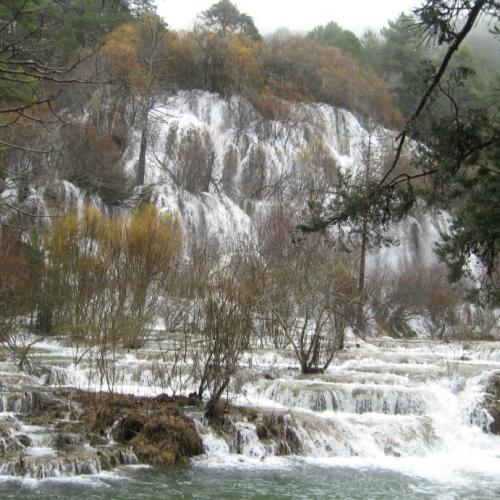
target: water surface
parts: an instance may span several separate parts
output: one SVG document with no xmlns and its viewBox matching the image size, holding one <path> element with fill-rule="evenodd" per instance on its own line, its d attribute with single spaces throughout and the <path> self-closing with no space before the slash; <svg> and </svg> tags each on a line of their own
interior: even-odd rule
<svg viewBox="0 0 500 500">
<path fill-rule="evenodd" d="M 157 499 L 193 498 L 198 499 L 273 499 L 296 498 L 367 499 L 407 499 L 440 498 L 452 499 L 479 498 L 489 499 L 500 498 L 500 481 L 491 481 L 491 477 L 468 473 L 451 481 L 436 481 L 391 470 L 373 467 L 330 467 L 297 462 L 280 467 L 241 467 L 221 468 L 196 466 L 191 469 L 177 469 L 161 472 L 151 469 L 130 469 L 112 474 L 87 477 L 44 480 L 4 480 L 0 484 L 0 497 L 4 499 L 22 498 L 26 500 L 45 498 L 56 499 Z"/>
</svg>

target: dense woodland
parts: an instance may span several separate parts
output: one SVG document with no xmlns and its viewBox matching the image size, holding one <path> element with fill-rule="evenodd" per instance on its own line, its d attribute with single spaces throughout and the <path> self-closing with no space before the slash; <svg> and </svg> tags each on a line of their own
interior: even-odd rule
<svg viewBox="0 0 500 500">
<path fill-rule="evenodd" d="M 500 305 L 497 256 L 500 249 L 499 47 L 483 41 L 498 38 L 499 4 L 494 0 L 427 0 L 416 12 L 402 14 L 379 33 L 369 30 L 359 37 L 332 21 L 305 34 L 293 34 L 284 29 L 272 34 L 260 34 L 252 19 L 227 0 L 222 0 L 201 14 L 193 31 L 172 31 L 149 0 L 3 0 L 0 13 L 0 353 L 15 357 L 22 369 L 31 370 L 30 348 L 45 335 L 64 338 L 74 347 L 75 363 L 92 360 L 104 386 L 113 390 L 114 363 L 119 349 L 144 347 L 158 321 L 175 339 L 162 375 L 174 388 L 179 364 L 189 356 L 199 398 L 220 399 L 235 372 L 244 349 L 257 344 L 293 350 L 304 373 L 324 370 L 332 361 L 349 327 L 362 336 L 373 332 L 375 324 L 381 333 L 408 332 L 408 321 L 418 315 L 432 338 L 489 338 L 497 329 L 496 307 Z M 363 124 L 394 130 L 397 140 L 372 172 L 368 155 L 362 178 L 344 175 L 314 140 L 304 157 L 318 186 L 303 188 L 309 213 L 298 212 L 284 201 L 261 219 L 251 235 L 227 246 L 215 240 L 193 241 L 183 234 L 177 219 L 144 202 L 146 157 L 153 132 L 149 118 L 162 98 L 190 89 L 209 91 L 229 100 L 236 95 L 246 100 L 263 124 L 276 121 L 292 129 L 305 118 L 299 104 L 324 103 L 353 112 Z M 403 218 L 417 203 L 450 211 L 453 223 L 437 249 L 447 268 L 413 269 L 389 278 L 364 272 L 367 247 L 388 243 L 384 229 Z M 217 188 L 210 170 L 211 154 L 202 135 L 194 135 L 181 144 L 175 183 L 195 194 Z M 65 179 L 87 192 L 88 203 L 82 210 L 61 205 L 55 195 L 53 212 L 48 216 L 23 203 L 31 186 L 54 179 Z M 131 129 L 140 130 L 140 153 L 133 177 L 123 169 L 124 154 Z M 357 236 L 358 246 L 348 252 L 336 243 L 335 229 L 347 224 Z M 234 109 L 244 128 L 249 108 Z M 481 276 L 470 276 L 471 260 L 477 260 Z M 413 141 L 413 155 L 402 154 L 405 141 Z M 334 198 L 321 196 L 325 189 L 336 192 Z"/>
</svg>

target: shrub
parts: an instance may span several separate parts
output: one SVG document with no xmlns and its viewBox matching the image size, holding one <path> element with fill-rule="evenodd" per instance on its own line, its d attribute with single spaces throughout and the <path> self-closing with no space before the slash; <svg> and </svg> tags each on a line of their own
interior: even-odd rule
<svg viewBox="0 0 500 500">
<path fill-rule="evenodd" d="M 99 196 L 107 205 L 121 205 L 131 194 L 131 181 L 120 165 L 121 153 L 120 146 L 111 135 L 100 134 L 97 129 L 74 126 L 65 126 L 62 131 L 62 139 L 63 143 L 61 151 L 55 160 L 57 169 L 62 177 L 80 187 L 90 194 Z"/>
<path fill-rule="evenodd" d="M 95 359 L 101 378 L 111 386 L 113 381 L 113 357 L 119 344 L 131 347 L 139 347 L 146 341 L 151 325 L 156 322 L 163 312 L 163 305 L 174 280 L 181 244 L 181 232 L 177 221 L 171 217 L 159 214 L 156 208 L 144 205 L 129 219 L 122 218 L 111 219 L 88 205 L 80 216 L 74 211 L 56 221 L 53 230 L 44 238 L 48 261 L 47 265 L 48 281 L 57 293 L 57 307 L 54 315 L 55 327 L 62 333 L 67 333 L 75 346 L 75 362 L 79 362 L 87 353 L 87 348 L 92 345 L 96 346 L 102 355 Z"/>
<path fill-rule="evenodd" d="M 177 154 L 174 160 L 174 167 L 173 175 L 175 183 L 180 187 L 193 193 L 208 192 L 213 179 L 215 162 L 215 154 L 209 133 L 205 130 L 190 129 L 181 140 Z"/>
<path fill-rule="evenodd" d="M 260 287 L 261 302 L 268 325 L 274 322 L 274 329 L 278 334 L 278 342 L 282 344 L 282 337 L 286 338 L 300 364 L 303 373 L 311 373 L 324 370 L 329 366 L 338 350 L 342 347 L 346 329 L 354 320 L 357 289 L 357 282 L 350 263 L 346 258 L 334 252 L 322 234 L 298 234 L 293 231 L 293 219 L 286 215 L 285 211 L 278 209 L 271 216 L 268 222 L 263 226 L 259 246 L 261 266 L 265 269 Z M 279 225 L 281 231 L 272 233 L 264 229 L 271 222 L 271 227 Z"/>
</svg>

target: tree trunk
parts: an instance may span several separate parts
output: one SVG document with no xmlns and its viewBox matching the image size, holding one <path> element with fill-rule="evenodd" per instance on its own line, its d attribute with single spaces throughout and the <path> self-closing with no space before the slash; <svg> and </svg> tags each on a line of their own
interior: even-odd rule
<svg viewBox="0 0 500 500">
<path fill-rule="evenodd" d="M 365 280 L 366 268 L 367 235 L 368 223 L 366 218 L 363 223 L 361 245 L 359 266 L 358 285 L 358 294 L 357 317 L 357 323 L 360 327 L 362 322 L 363 316 L 363 297 Z"/>
<path fill-rule="evenodd" d="M 146 115 L 144 119 L 141 137 L 139 159 L 138 163 L 137 176 L 137 185 L 143 185 L 145 180 L 145 170 L 146 156 L 149 126 L 148 114 L 146 110 Z"/>
<path fill-rule="evenodd" d="M 368 234 L 368 219 L 366 216 L 363 221 L 361 240 L 361 244 L 358 281 L 358 289 L 357 322 L 358 329 L 361 329 L 363 319 L 364 301 L 363 295 L 364 291 L 366 268 L 366 258 Z M 371 173 L 372 151 L 372 133 L 370 130 L 368 137 L 367 151 L 365 159 L 365 168 L 364 177 L 365 189 L 368 194 L 369 182 Z"/>
</svg>

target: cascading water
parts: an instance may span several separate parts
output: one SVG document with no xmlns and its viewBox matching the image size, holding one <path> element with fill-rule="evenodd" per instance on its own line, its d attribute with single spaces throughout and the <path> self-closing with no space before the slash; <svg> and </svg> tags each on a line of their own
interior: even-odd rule
<svg viewBox="0 0 500 500">
<path fill-rule="evenodd" d="M 265 119 L 244 99 L 235 97 L 228 101 L 210 93 L 195 91 L 181 91 L 174 97 L 164 97 L 164 103 L 151 112 L 151 135 L 147 157 L 145 186 L 138 188 L 129 204 L 135 204 L 138 199 L 156 204 L 160 209 L 178 216 L 188 237 L 214 237 L 222 241 L 230 241 L 243 234 L 248 234 L 256 215 L 265 213 L 278 201 L 284 201 L 298 213 L 305 207 L 307 201 L 318 193 L 312 187 L 325 182 L 323 170 L 315 170 L 307 162 L 307 152 L 320 144 L 323 157 L 345 173 L 362 172 L 363 152 L 368 133 L 352 113 L 325 105 L 292 105 L 290 122 L 282 122 Z M 368 263 L 371 268 L 387 267 L 393 269 L 417 262 L 434 263 L 433 246 L 440 233 L 448 224 L 447 214 L 418 208 L 413 215 L 392 230 L 392 234 L 400 243 L 399 247 L 374 249 Z M 105 210 L 102 202 L 69 182 L 52 180 L 47 184 L 40 178 L 24 197 L 23 207 L 41 215 L 72 206 L 80 207 L 88 200 Z M 140 135 L 138 130 L 130 129 L 128 147 L 123 155 L 123 167 L 133 177 L 139 155 Z M 394 132 L 379 127 L 370 137 L 372 150 L 379 152 L 392 144 Z M 210 182 L 198 184 L 196 179 L 203 174 L 195 170 L 191 180 L 180 171 L 196 167 L 200 163 L 211 170 Z M 18 197 L 16 183 L 8 179 L 4 183 L 0 198 L 15 204 Z"/>
<path fill-rule="evenodd" d="M 341 479 L 345 467 L 372 471 L 373 479 L 381 468 L 388 477 L 396 473 L 458 484 L 472 492 L 488 483 L 493 493 L 500 492 L 500 437 L 490 434 L 491 417 L 483 407 L 484 391 L 492 374 L 500 370 L 500 346 L 494 343 L 444 344 L 424 341 L 405 342 L 383 339 L 365 343 L 360 340 L 353 341 L 324 375 L 301 377 L 291 352 L 256 349 L 244 354 L 239 380 L 232 387 L 228 398 L 241 409 L 228 415 L 219 429 L 210 425 L 201 414 L 193 416 L 206 453 L 193 461 L 197 471 L 216 465 L 271 469 L 283 467 L 335 466 Z M 188 236 L 215 236 L 225 241 L 250 232 L 255 216 L 269 209 L 275 198 L 288 199 L 292 206 L 302 207 L 305 200 L 296 196 L 292 180 L 308 173 L 301 170 L 301 155 L 311 144 L 311 136 L 323 143 L 338 167 L 346 172 L 360 168 L 360 151 L 365 132 L 357 119 L 348 112 L 321 105 L 302 106 L 303 118 L 290 127 L 278 122 L 263 121 L 248 104 L 236 98 L 229 102 L 207 93 L 182 92 L 152 113 L 154 135 L 148 157 L 146 176 L 147 187 L 138 189 L 149 201 L 179 217 Z M 53 388 L 66 386 L 95 391 L 104 389 L 95 382 L 91 368 L 83 363 L 75 367 L 71 349 L 54 342 L 38 343 L 37 359 L 52 368 L 38 377 L 20 377 L 11 362 L 0 362 L 0 475 L 43 477 L 101 473 L 115 466 L 137 463 L 134 454 L 118 456 L 114 449 L 79 446 L 77 456 L 62 459 L 54 445 L 54 429 L 49 426 L 34 426 L 22 420 L 33 404 L 33 392 L 47 385 Z M 401 245 L 372 251 L 367 264 L 372 268 L 388 267 L 395 270 L 418 261 L 427 264 L 434 262 L 433 245 L 448 223 L 448 214 L 419 208 L 393 231 Z M 175 150 L 193 130 L 201 131 L 210 143 L 206 152 L 210 164 L 213 153 L 213 179 L 207 192 L 190 189 L 176 178 Z M 127 353 L 118 358 L 114 391 L 152 396 L 166 391 L 154 382 L 150 360 L 158 358 L 157 345 L 135 355 Z M 27 200 L 44 213 L 57 204 L 83 206 L 85 194 L 67 181 L 31 188 Z M 132 171 L 137 161 L 140 134 L 131 130 L 126 168 Z M 278 186 L 272 196 L 264 197 L 254 194 L 265 186 Z M 10 183 L 0 196 L 15 198 L 15 189 Z M 374 143 L 381 142 L 392 133 L 381 130 Z M 307 468 L 320 484 L 324 474 Z M 262 178 L 255 184 L 257 166 Z"/>
<path fill-rule="evenodd" d="M 193 418 L 204 445 L 205 454 L 193 460 L 195 470 L 215 467 L 272 470 L 300 467 L 328 468 L 330 474 L 345 470 L 384 471 L 388 474 L 402 474 L 406 478 L 418 477 L 436 484 L 473 486 L 474 481 L 486 482 L 493 488 L 500 488 L 500 437 L 489 433 L 492 418 L 483 407 L 485 390 L 492 375 L 500 371 L 500 347 L 495 343 L 446 344 L 429 341 L 399 341 L 387 338 L 364 342 L 358 339 L 347 343 L 347 347 L 324 374 L 302 376 L 290 352 L 255 349 L 245 353 L 240 375 L 231 388 L 228 398 L 238 409 L 227 413 L 221 426 L 211 426 L 199 410 L 187 414 Z M 71 350 L 52 341 L 40 345 L 37 356 L 46 366 L 49 359 L 58 376 L 48 377 L 46 373 L 31 379 L 31 389 L 22 391 L 15 384 L 5 383 L 1 388 L 0 434 L 1 474 L 39 478 L 100 474 L 114 465 L 137 463 L 136 457 L 113 448 L 78 446 L 73 454 L 61 455 L 54 445 L 55 430 L 51 426 L 26 424 L 24 417 L 43 400 L 44 391 L 66 385 L 89 389 L 85 364 L 73 367 Z M 155 340 L 136 356 L 123 352 L 118 361 L 124 372 L 115 387 L 115 392 L 153 395 L 165 392 L 152 384 L 150 360 L 154 360 L 160 349 Z M 13 374 L 14 365 L 4 362 L 0 368 L 4 374 Z M 7 458 L 21 454 L 22 461 Z"/>
<path fill-rule="evenodd" d="M 288 371 L 276 370 L 276 377 L 267 377 L 245 385 L 237 398 L 239 403 L 254 409 L 261 408 L 263 417 L 259 416 L 255 425 L 236 423 L 232 432 L 227 432 L 226 437 L 241 454 L 249 458 L 273 455 L 273 448 L 263 446 L 258 437 L 258 428 L 269 415 L 284 416 L 297 441 L 299 454 L 306 457 L 319 457 L 336 462 L 341 458 L 362 460 L 365 464 L 398 456 L 401 465 L 414 463 L 421 467 L 436 460 L 449 460 L 453 467 L 492 470 L 494 464 L 499 465 L 500 438 L 488 433 L 489 417 L 481 408 L 485 385 L 490 374 L 500 368 L 498 362 L 479 359 L 482 348 L 480 344 L 470 346 L 468 352 L 476 361 L 460 361 L 464 354 L 457 355 L 450 345 L 416 342 L 402 344 L 391 341 L 391 347 L 374 348 L 369 344 L 359 348 L 351 347 L 327 373 L 312 378 L 294 375 Z M 233 444 L 243 438 L 247 446 L 238 447 Z M 218 446 L 213 453 L 218 454 Z"/>
</svg>

